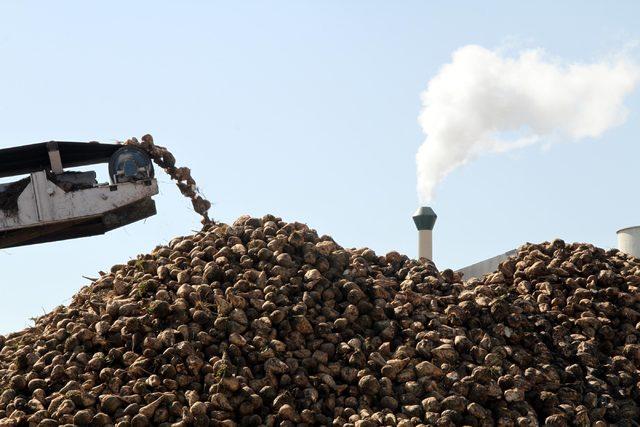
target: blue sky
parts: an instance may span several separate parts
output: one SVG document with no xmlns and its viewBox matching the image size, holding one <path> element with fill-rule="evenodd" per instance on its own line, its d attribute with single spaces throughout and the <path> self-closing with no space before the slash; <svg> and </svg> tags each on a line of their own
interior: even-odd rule
<svg viewBox="0 0 640 427">
<path fill-rule="evenodd" d="M 189 166 L 213 205 L 212 217 L 228 223 L 240 215 L 273 213 L 291 221 L 303 221 L 347 247 L 369 246 L 381 254 L 393 249 L 415 256 L 416 233 L 410 217 L 417 206 L 414 155 L 424 136 L 417 122 L 421 92 L 455 49 L 471 43 L 485 46 L 540 47 L 568 61 L 591 61 L 640 39 L 637 23 L 640 7 L 637 2 L 538 1 L 529 3 L 500 1 L 468 2 L 382 1 L 178 2 L 34 2 L 7 1 L 0 3 L 0 148 L 48 140 L 95 140 L 110 142 L 151 132 L 158 144 L 170 147 L 180 163 Z M 554 145 L 549 151 L 534 147 L 503 155 L 488 155 L 452 173 L 441 185 L 433 205 L 439 217 L 434 233 L 434 257 L 440 268 L 461 267 L 528 242 L 560 238 L 613 247 L 617 228 L 640 224 L 637 184 L 638 180 L 640 94 L 628 97 L 629 120 L 596 140 Z M 159 174 L 161 193 L 157 198 L 159 215 L 104 236 L 0 251 L 3 297 L 0 301 L 0 334 L 30 325 L 29 319 L 64 303 L 97 272 L 148 251 L 178 235 L 189 234 L 199 227 L 198 218 L 167 177 Z"/>
</svg>

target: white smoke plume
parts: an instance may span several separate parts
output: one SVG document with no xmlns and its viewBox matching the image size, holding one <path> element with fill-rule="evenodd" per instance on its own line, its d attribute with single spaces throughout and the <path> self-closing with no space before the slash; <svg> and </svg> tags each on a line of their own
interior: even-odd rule
<svg viewBox="0 0 640 427">
<path fill-rule="evenodd" d="M 435 186 L 450 172 L 484 153 L 506 151 L 541 142 L 546 144 L 553 140 L 577 140 L 587 137 L 597 137 L 611 127 L 622 124 L 628 115 L 622 101 L 635 87 L 640 78 L 640 71 L 636 64 L 624 54 L 598 62 L 583 64 L 567 64 L 547 58 L 542 50 L 526 50 L 513 57 L 475 45 L 469 45 L 459 49 L 453 53 L 451 62 L 443 66 L 421 95 L 423 108 L 418 120 L 427 137 L 417 152 L 418 193 L 421 203 L 427 203 L 433 198 Z"/>
</svg>

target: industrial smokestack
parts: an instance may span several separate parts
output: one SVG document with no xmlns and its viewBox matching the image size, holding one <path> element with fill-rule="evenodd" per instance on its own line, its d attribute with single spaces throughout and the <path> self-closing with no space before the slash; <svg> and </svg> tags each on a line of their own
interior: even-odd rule
<svg viewBox="0 0 640 427">
<path fill-rule="evenodd" d="M 622 229 L 617 231 L 618 247 L 619 250 L 625 253 L 633 256 L 640 259 L 640 226 L 635 226 Z"/>
<path fill-rule="evenodd" d="M 433 256 L 432 247 L 432 232 L 437 216 L 433 210 L 433 209 L 427 206 L 419 207 L 413 216 L 414 222 L 418 230 L 418 259 L 424 258 L 432 260 Z"/>
</svg>

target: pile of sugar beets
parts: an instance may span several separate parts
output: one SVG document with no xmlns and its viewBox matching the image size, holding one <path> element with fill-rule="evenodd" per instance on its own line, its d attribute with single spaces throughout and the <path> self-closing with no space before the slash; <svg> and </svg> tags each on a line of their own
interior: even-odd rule
<svg viewBox="0 0 640 427">
<path fill-rule="evenodd" d="M 416 261 L 393 251 L 381 257 L 369 249 L 344 249 L 327 236 L 320 236 L 304 224 L 290 223 L 269 215 L 262 218 L 241 217 L 232 225 L 210 223 L 195 235 L 178 238 L 106 273 L 75 296 L 70 306 L 58 308 L 37 320 L 34 327 L 0 339 L 0 425 L 185 426 L 435 426 L 638 425 L 640 346 L 640 261 L 615 250 L 606 251 L 587 244 L 566 244 L 562 241 L 525 245 L 493 274 L 466 281 L 450 270 L 438 272 L 432 263 Z"/>
</svg>

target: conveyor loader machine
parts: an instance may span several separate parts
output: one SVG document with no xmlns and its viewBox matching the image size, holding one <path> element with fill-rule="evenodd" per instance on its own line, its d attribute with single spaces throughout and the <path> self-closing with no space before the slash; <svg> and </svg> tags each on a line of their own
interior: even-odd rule
<svg viewBox="0 0 640 427">
<path fill-rule="evenodd" d="M 51 141 L 0 150 L 0 178 L 27 175 L 17 181 L 0 184 L 0 248 L 4 248 L 97 235 L 148 217 L 156 213 L 155 203 L 151 197 L 159 193 L 152 163 L 148 155 L 140 149 L 131 145 Z M 90 165 L 108 163 L 110 183 L 97 183 L 95 172 L 64 171 L 68 168 Z"/>
</svg>

